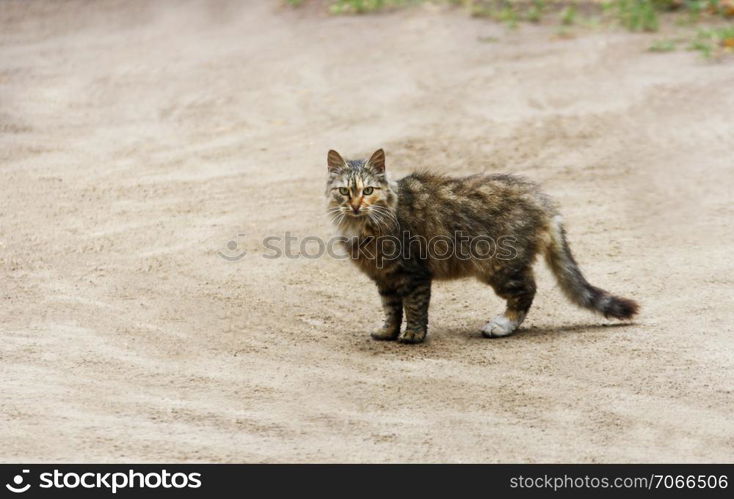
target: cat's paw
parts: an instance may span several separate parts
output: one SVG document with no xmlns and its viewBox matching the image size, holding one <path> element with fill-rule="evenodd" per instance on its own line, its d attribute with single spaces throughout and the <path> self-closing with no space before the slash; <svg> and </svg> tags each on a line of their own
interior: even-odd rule
<svg viewBox="0 0 734 499">
<path fill-rule="evenodd" d="M 402 343 L 407 343 L 411 344 L 423 342 L 426 336 L 427 330 L 425 329 L 410 329 L 406 328 L 398 337 L 397 340 Z"/>
<path fill-rule="evenodd" d="M 378 341 L 392 341 L 397 340 L 400 332 L 399 328 L 389 327 L 383 327 L 371 333 L 371 338 Z"/>
<path fill-rule="evenodd" d="M 503 315 L 498 315 L 482 327 L 481 331 L 482 335 L 488 338 L 493 338 L 506 336 L 510 335 L 516 331 L 519 325 L 518 321 L 513 321 Z"/>
</svg>

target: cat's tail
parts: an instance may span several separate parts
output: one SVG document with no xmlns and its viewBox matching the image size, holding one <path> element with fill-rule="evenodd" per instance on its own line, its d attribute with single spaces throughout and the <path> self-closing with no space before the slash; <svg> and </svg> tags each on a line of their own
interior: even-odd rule
<svg viewBox="0 0 734 499">
<path fill-rule="evenodd" d="M 639 310 L 638 303 L 630 299 L 615 296 L 606 291 L 591 285 L 584 277 L 570 250 L 560 216 L 555 216 L 551 221 L 549 233 L 551 238 L 545 249 L 545 255 L 546 261 L 554 273 L 561 288 L 568 299 L 579 306 L 602 314 L 606 317 L 611 317 L 622 320 L 632 318 Z"/>
</svg>

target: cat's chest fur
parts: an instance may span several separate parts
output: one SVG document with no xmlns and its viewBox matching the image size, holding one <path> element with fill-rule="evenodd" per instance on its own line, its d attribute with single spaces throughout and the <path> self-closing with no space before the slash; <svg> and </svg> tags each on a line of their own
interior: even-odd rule
<svg viewBox="0 0 734 499">
<path fill-rule="evenodd" d="M 355 225 L 342 228 L 339 232 L 341 238 L 340 242 L 355 265 L 370 277 L 374 278 L 395 270 L 401 259 L 392 245 L 397 238 L 376 232 L 368 227 Z M 389 251 L 385 252 L 386 246 L 390 246 Z M 390 237 L 389 241 L 384 238 Z"/>
</svg>

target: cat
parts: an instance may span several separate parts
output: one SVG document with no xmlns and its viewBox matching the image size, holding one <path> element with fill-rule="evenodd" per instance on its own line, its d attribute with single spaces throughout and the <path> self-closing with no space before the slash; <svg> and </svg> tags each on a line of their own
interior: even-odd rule
<svg viewBox="0 0 734 499">
<path fill-rule="evenodd" d="M 631 319 L 640 308 L 635 301 L 613 295 L 588 283 L 571 253 L 562 220 L 555 203 L 533 183 L 520 177 L 503 174 L 479 174 L 458 178 L 424 172 L 413 173 L 395 182 L 388 179 L 385 172 L 385 152 L 380 148 L 367 160 L 346 160 L 333 149 L 327 155 L 328 177 L 326 192 L 329 213 L 341 236 L 339 240 L 350 253 L 356 266 L 377 284 L 385 316 L 384 325 L 370 335 L 376 340 L 396 340 L 403 343 L 421 343 L 426 337 L 432 280 L 474 277 L 492 287 L 497 295 L 506 300 L 506 310 L 482 326 L 481 333 L 486 337 L 504 337 L 516 331 L 525 318 L 532 304 L 536 290 L 532 267 L 537 255 L 542 253 L 566 297 L 578 306 L 621 320 Z M 406 320 L 406 328 L 401 332 L 404 311 Z"/>
</svg>

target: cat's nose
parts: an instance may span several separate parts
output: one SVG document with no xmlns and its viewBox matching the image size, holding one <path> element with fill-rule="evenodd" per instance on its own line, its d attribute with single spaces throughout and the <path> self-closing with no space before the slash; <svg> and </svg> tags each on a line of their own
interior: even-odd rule
<svg viewBox="0 0 734 499">
<path fill-rule="evenodd" d="M 360 207 L 358 206 L 352 206 L 352 209 L 353 213 L 358 214 L 360 210 Z"/>
</svg>

